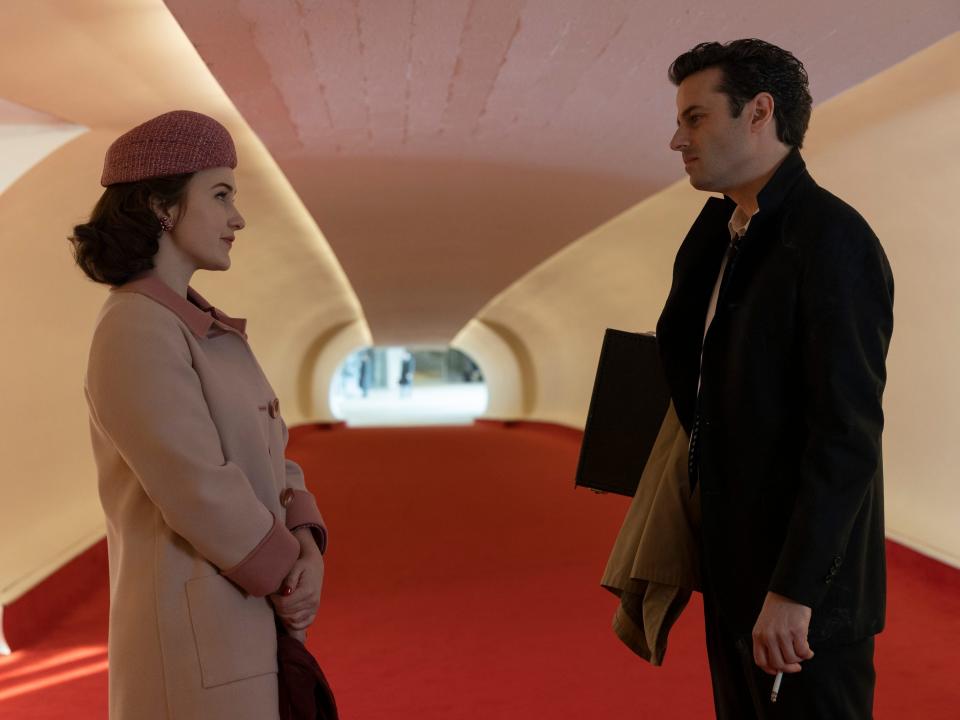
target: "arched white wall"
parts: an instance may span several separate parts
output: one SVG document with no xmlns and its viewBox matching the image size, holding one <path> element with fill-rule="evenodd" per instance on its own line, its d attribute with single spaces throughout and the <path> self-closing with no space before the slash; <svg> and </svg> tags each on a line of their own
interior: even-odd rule
<svg viewBox="0 0 960 720">
<path fill-rule="evenodd" d="M 811 128 L 808 157 L 814 177 L 860 210 L 882 240 L 893 269 L 895 281 L 894 332 L 888 362 L 888 384 L 884 400 L 886 419 L 884 438 L 887 529 L 891 536 L 942 560 L 960 566 L 960 476 L 953 454 L 960 425 L 960 375 L 956 372 L 960 350 L 960 295 L 957 290 L 960 273 L 960 204 L 956 198 L 960 185 L 960 32 L 825 105 Z"/>
<path fill-rule="evenodd" d="M 0 180 L 0 194 L 41 159 L 76 137 L 86 132 L 87 128 L 64 122 L 9 102 L 0 97 Z"/>
<path fill-rule="evenodd" d="M 682 238 L 690 219 L 704 199 L 688 187 L 678 186 L 674 192 L 662 193 L 618 217 L 548 260 L 496 299 L 480 314 L 479 319 L 523 339 L 531 361 L 523 380 L 534 387 L 526 393 L 535 400 L 525 413 L 530 418 L 583 427 L 603 335 L 607 327 L 636 331 L 653 330 L 670 282 L 672 263 L 678 237 Z"/>
<path fill-rule="evenodd" d="M 488 394 L 488 405 L 483 417 L 489 419 L 511 420 L 525 417 L 532 408 L 532 397 L 529 391 L 533 386 L 532 377 L 525 379 L 518 352 L 500 332 L 486 322 L 474 319 L 460 331 L 451 343 L 451 347 L 458 349 L 476 362 L 483 374 Z M 524 351 L 519 349 L 521 356 Z"/>
<path fill-rule="evenodd" d="M 103 290 L 83 278 L 72 262 L 66 238 L 72 224 L 88 212 L 100 193 L 96 184 L 80 185 L 72 176 L 56 171 L 62 163 L 85 162 L 101 154 L 108 134 L 92 131 L 52 153 L 0 195 L 0 246 L 6 250 L 0 266 L 0 303 L 5 352 L 0 353 L 0 374 L 4 379 L 4 412 L 0 414 L 0 481 L 4 500 L 0 505 L 0 603 L 10 602 L 66 560 L 102 537 L 104 526 L 97 495 L 82 382 L 94 319 L 104 297 Z"/>
</svg>

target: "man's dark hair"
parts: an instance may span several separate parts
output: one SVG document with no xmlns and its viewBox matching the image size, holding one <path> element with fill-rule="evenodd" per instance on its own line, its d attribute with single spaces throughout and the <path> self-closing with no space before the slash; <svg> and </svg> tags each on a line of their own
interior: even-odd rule
<svg viewBox="0 0 960 720">
<path fill-rule="evenodd" d="M 118 286 L 125 283 L 135 276 L 154 267 L 154 257 L 159 249 L 160 223 L 150 204 L 151 198 L 155 198 L 163 208 L 168 210 L 178 204 L 185 210 L 187 186 L 194 173 L 189 173 L 126 183 L 119 183 L 106 188 L 93 210 L 89 222 L 74 226 L 73 235 L 69 237 L 77 264 L 89 278 L 97 282 Z"/>
<path fill-rule="evenodd" d="M 774 112 L 778 139 L 785 144 L 801 148 L 813 105 L 808 86 L 808 77 L 802 62 L 791 53 L 774 45 L 758 39 L 741 39 L 724 44 L 713 42 L 702 43 L 676 58 L 669 68 L 669 80 L 678 87 L 684 79 L 700 71 L 715 67 L 722 71 L 723 78 L 717 90 L 727 95 L 733 117 L 739 117 L 745 104 L 761 92 L 767 92 L 774 98 Z"/>
</svg>

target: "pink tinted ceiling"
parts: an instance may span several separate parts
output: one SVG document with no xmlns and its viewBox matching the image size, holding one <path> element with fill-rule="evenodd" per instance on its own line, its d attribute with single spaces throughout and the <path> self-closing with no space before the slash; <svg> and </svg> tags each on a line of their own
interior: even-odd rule
<svg viewBox="0 0 960 720">
<path fill-rule="evenodd" d="M 922 3 L 819 0 L 791 4 L 757 0 L 674 2 L 618 0 L 167 0 L 167 4 L 217 79 L 281 166 L 335 251 L 359 297 L 377 343 L 444 343 L 493 296 L 561 247 L 684 175 L 680 164 L 666 146 L 675 124 L 674 90 L 665 79 L 672 58 L 699 42 L 750 36 L 765 38 L 795 52 L 807 64 L 815 102 L 820 102 L 860 82 L 960 28 L 958 0 L 926 0 Z"/>
</svg>

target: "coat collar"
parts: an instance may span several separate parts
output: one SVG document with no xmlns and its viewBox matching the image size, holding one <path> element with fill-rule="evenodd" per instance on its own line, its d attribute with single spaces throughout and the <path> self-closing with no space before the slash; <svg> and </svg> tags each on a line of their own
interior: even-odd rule
<svg viewBox="0 0 960 720">
<path fill-rule="evenodd" d="M 175 313 L 198 338 L 206 338 L 213 325 L 219 325 L 223 330 L 235 332 L 246 338 L 245 331 L 246 319 L 232 318 L 214 307 L 192 288 L 188 288 L 187 298 L 182 297 L 167 285 L 152 270 L 138 276 L 121 286 L 113 288 L 110 292 L 132 292 L 144 295 Z"/>
<path fill-rule="evenodd" d="M 795 184 L 806 172 L 806 165 L 798 149 L 794 147 L 783 160 L 770 179 L 757 196 L 759 211 L 751 222 L 751 227 L 755 220 L 764 220 L 777 212 L 789 192 Z"/>
</svg>

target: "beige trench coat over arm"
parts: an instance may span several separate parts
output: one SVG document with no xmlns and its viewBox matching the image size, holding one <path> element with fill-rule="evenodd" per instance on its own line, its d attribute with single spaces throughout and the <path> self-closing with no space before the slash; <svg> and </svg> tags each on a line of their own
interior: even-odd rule
<svg viewBox="0 0 960 720">
<path fill-rule="evenodd" d="M 111 718 L 270 718 L 276 715 L 276 639 L 272 609 L 264 596 L 277 590 L 299 555 L 299 544 L 291 530 L 307 525 L 323 551 L 327 532 L 299 466 L 283 457 L 288 434 L 274 394 L 246 342 L 245 323 L 218 312 L 191 290 L 185 300 L 151 274 L 113 291 L 101 311 L 93 339 L 85 385 L 102 502 L 107 520 L 111 582 L 110 655 Z"/>
<path fill-rule="evenodd" d="M 663 663 L 669 632 L 688 602 L 692 591 L 700 589 L 699 546 L 700 519 L 699 490 L 691 494 L 687 469 L 688 437 L 681 425 L 671 402 L 639 482 L 638 488 L 608 560 L 601 585 L 620 597 L 620 604 L 613 618 L 613 630 L 631 650 L 655 666 Z"/>
</svg>

